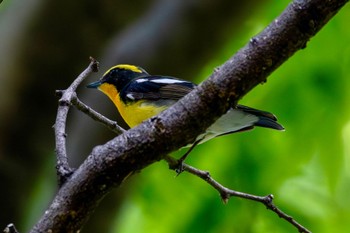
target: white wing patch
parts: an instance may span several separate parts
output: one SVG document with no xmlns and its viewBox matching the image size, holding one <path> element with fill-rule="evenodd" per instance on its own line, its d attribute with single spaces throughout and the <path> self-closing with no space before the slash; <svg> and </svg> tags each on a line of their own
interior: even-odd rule
<svg viewBox="0 0 350 233">
<path fill-rule="evenodd" d="M 132 100 L 135 100 L 135 96 L 134 98 L 133 94 L 129 93 L 125 96 L 128 98 Z"/>
<path fill-rule="evenodd" d="M 135 82 L 140 83 L 144 82 L 149 81 L 148 79 L 142 78 L 140 79 L 135 80 L 137 81 Z"/>
<path fill-rule="evenodd" d="M 150 80 L 150 82 L 157 83 L 167 84 L 182 83 L 186 83 L 187 81 L 178 80 L 176 79 L 165 78 L 162 78 L 158 79 Z"/>
</svg>

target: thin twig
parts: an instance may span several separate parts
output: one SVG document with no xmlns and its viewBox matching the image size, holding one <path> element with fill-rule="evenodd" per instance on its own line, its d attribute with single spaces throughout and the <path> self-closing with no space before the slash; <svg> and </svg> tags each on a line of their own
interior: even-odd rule
<svg viewBox="0 0 350 233">
<path fill-rule="evenodd" d="M 66 134 L 65 130 L 67 117 L 73 96 L 75 96 L 75 92 L 78 86 L 87 76 L 93 72 L 98 72 L 98 62 L 94 59 L 90 57 L 90 63 L 88 67 L 79 75 L 67 89 L 62 91 L 56 91 L 61 97 L 58 102 L 58 106 L 57 115 L 54 127 L 55 133 L 55 139 L 56 145 L 55 149 L 57 161 L 56 168 L 58 177 L 59 185 L 62 185 L 69 176 L 70 176 L 74 169 L 69 166 L 67 153 L 66 148 Z"/>
<path fill-rule="evenodd" d="M 237 191 L 227 188 L 211 177 L 209 172 L 201 170 L 184 163 L 182 163 L 183 172 L 184 170 L 204 180 L 219 192 L 222 199 L 225 204 L 228 202 L 229 198 L 233 196 L 237 197 L 251 200 L 259 202 L 265 205 L 267 209 L 269 209 L 276 213 L 279 217 L 284 219 L 290 223 L 297 228 L 299 232 L 306 233 L 312 233 L 310 231 L 295 220 L 294 218 L 280 210 L 273 202 L 274 195 L 270 194 L 266 196 L 258 196 L 250 194 Z M 168 164 L 170 169 L 175 170 L 176 165 L 180 161 L 168 155 L 164 158 Z"/>
<path fill-rule="evenodd" d="M 117 122 L 111 120 L 97 112 L 79 100 L 79 98 L 75 95 L 73 95 L 71 101 L 74 106 L 79 110 L 98 122 L 99 122 L 105 126 L 110 130 L 114 132 L 118 135 L 121 134 L 126 131 L 126 130 L 119 126 Z"/>
</svg>

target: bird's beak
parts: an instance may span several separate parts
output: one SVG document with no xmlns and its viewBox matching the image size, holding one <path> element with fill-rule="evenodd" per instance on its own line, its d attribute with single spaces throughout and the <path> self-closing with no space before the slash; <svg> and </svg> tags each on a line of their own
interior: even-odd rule
<svg viewBox="0 0 350 233">
<path fill-rule="evenodd" d="M 100 80 L 98 81 L 96 81 L 87 85 L 86 87 L 89 88 L 97 88 L 102 84 Z"/>
</svg>

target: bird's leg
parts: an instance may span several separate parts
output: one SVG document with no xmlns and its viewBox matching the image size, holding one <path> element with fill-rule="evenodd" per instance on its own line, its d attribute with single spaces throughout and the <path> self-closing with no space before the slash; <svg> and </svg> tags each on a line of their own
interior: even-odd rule
<svg viewBox="0 0 350 233">
<path fill-rule="evenodd" d="M 194 148 L 197 145 L 201 142 L 203 138 L 200 139 L 195 141 L 183 156 L 180 157 L 177 161 L 175 172 L 176 172 L 178 176 L 180 174 L 184 171 L 183 167 L 183 163 L 184 161 L 190 153 Z"/>
</svg>

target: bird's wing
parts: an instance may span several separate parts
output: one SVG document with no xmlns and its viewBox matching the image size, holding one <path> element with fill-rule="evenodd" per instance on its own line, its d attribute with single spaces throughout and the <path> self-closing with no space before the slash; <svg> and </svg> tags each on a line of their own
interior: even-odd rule
<svg viewBox="0 0 350 233">
<path fill-rule="evenodd" d="M 176 101 L 178 100 L 190 92 L 196 85 L 188 81 L 177 79 L 172 77 L 158 76 L 148 76 L 135 79 L 127 85 L 123 91 L 123 95 L 122 98 L 125 98 L 130 101 L 146 100 L 150 100 L 154 101 L 157 100 L 172 100 Z"/>
</svg>

